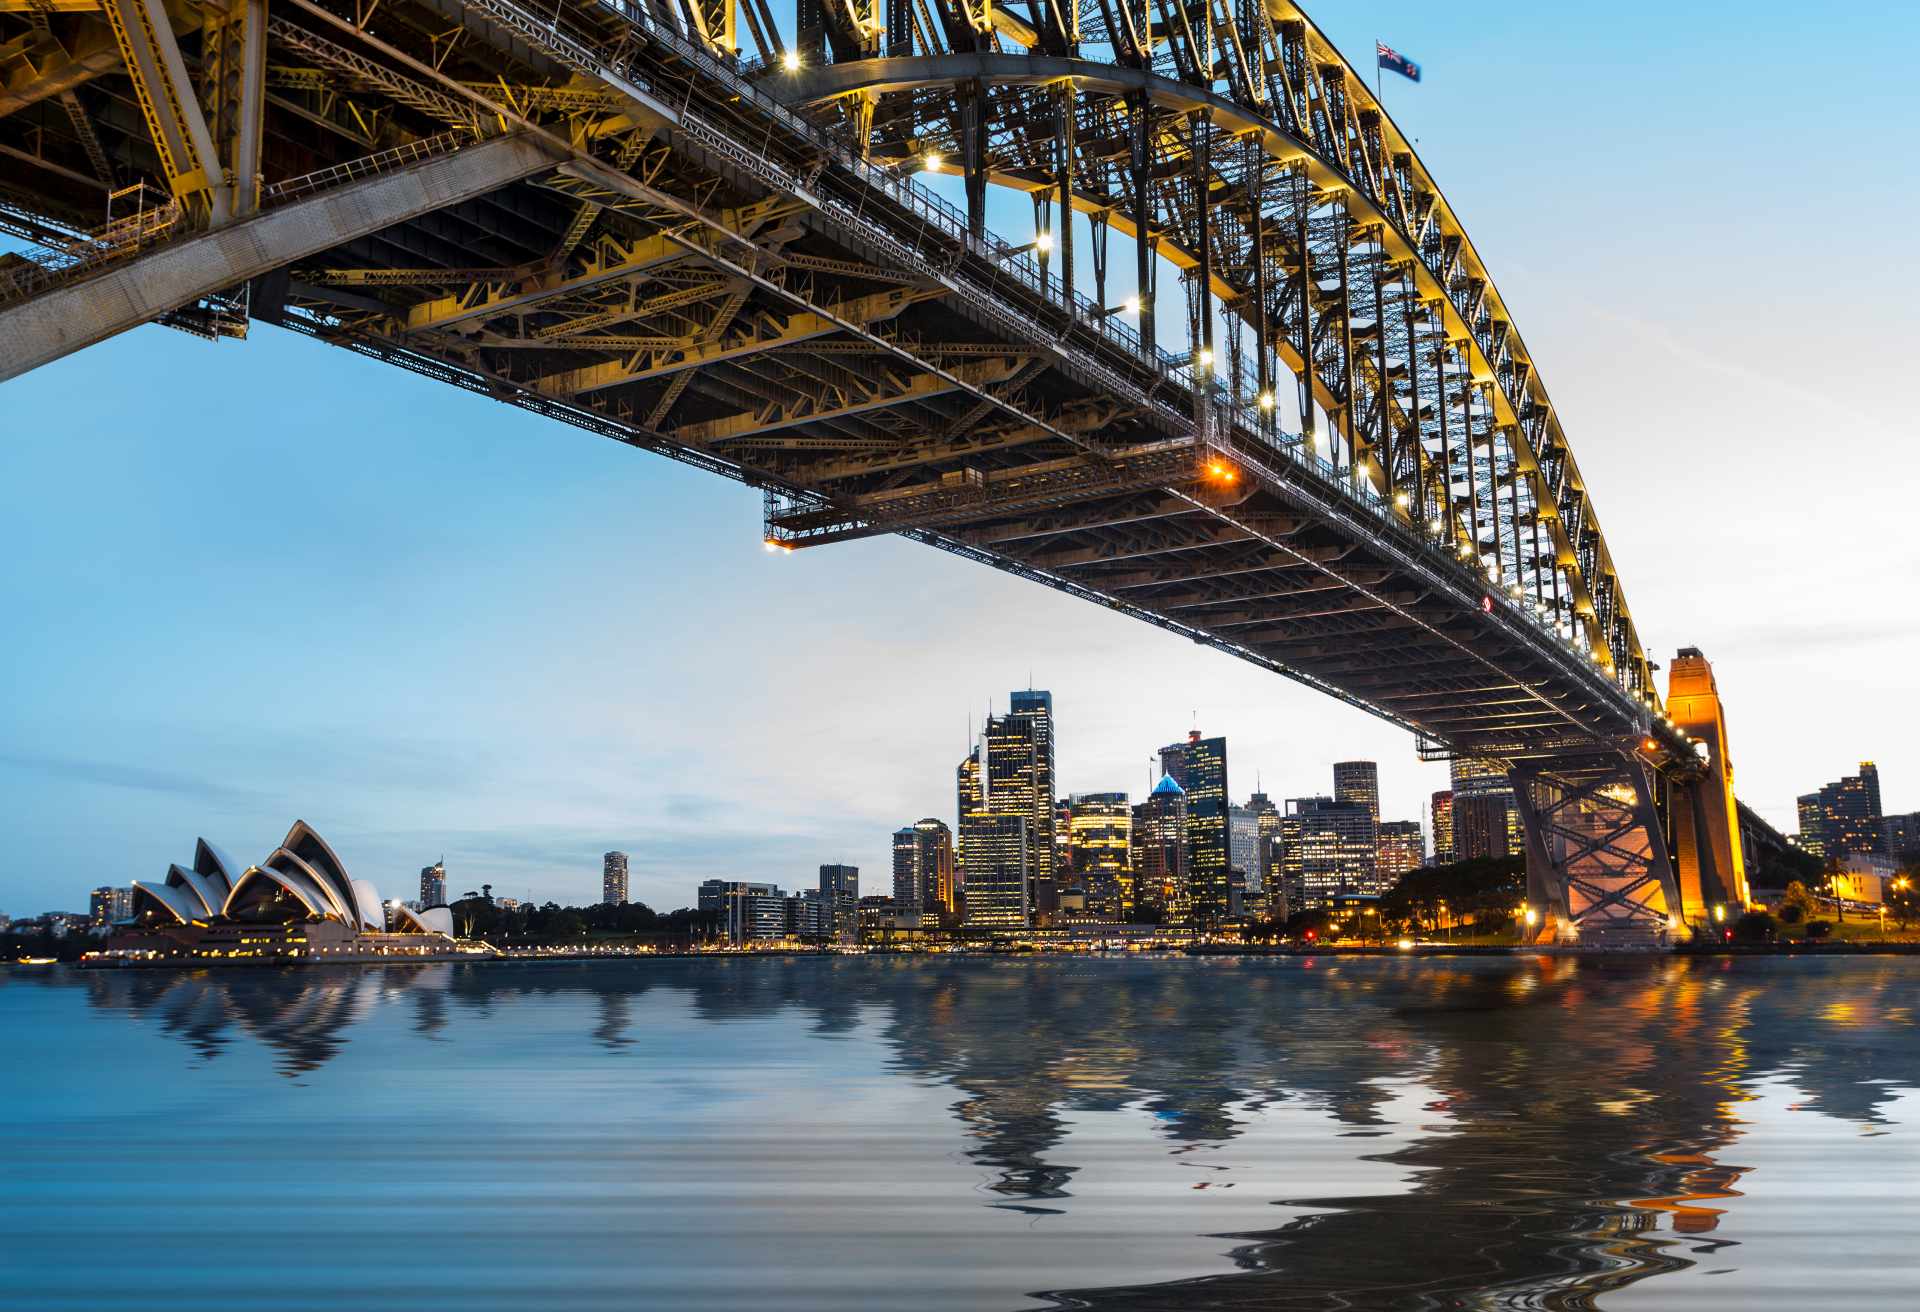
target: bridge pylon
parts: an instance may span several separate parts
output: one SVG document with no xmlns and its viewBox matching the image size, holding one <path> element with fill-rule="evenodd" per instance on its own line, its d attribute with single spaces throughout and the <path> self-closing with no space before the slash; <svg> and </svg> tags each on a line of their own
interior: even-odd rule
<svg viewBox="0 0 1920 1312">
<path fill-rule="evenodd" d="M 1675 727 L 1698 744 L 1699 767 L 1670 781 L 1668 797 L 1668 821 L 1685 918 L 1689 924 L 1706 931 L 1743 911 L 1750 900 L 1723 709 L 1710 663 L 1696 647 L 1681 648 L 1669 670 L 1667 712 Z"/>
</svg>

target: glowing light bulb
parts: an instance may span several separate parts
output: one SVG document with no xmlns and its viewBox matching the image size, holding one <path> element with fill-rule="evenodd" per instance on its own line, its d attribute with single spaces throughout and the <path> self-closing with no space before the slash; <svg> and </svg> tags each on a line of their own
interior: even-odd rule
<svg viewBox="0 0 1920 1312">
<path fill-rule="evenodd" d="M 1036 234 L 1034 241 L 1034 248 L 1043 253 L 1053 250 L 1054 241 L 1053 234 L 1049 231 L 1041 231 Z"/>
<path fill-rule="evenodd" d="M 1273 410 L 1276 404 L 1276 399 L 1273 391 L 1267 390 L 1259 393 L 1258 404 L 1260 409 L 1268 411 Z"/>
<path fill-rule="evenodd" d="M 1214 361 L 1214 355 L 1212 349 L 1203 347 L 1200 351 L 1198 357 L 1198 363 L 1202 369 L 1210 369 Z"/>
<path fill-rule="evenodd" d="M 1129 295 L 1124 302 L 1124 311 L 1131 315 L 1137 315 L 1141 312 L 1142 306 L 1141 298 L 1136 295 Z"/>
<path fill-rule="evenodd" d="M 1396 493 L 1394 500 L 1397 506 L 1404 508 L 1410 505 L 1410 495 L 1403 491 Z"/>
<path fill-rule="evenodd" d="M 926 153 L 923 158 L 923 168 L 929 172 L 939 172 L 943 165 L 943 157 L 938 151 Z"/>
<path fill-rule="evenodd" d="M 801 58 L 798 52 L 790 49 L 783 54 L 782 63 L 785 70 L 791 72 L 798 71 L 801 66 Z"/>
</svg>

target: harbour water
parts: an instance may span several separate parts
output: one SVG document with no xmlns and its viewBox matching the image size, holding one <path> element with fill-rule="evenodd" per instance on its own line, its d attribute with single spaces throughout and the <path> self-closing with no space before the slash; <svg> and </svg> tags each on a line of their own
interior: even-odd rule
<svg viewBox="0 0 1920 1312">
<path fill-rule="evenodd" d="M 1920 1295 L 1920 959 L 1150 959 L 873 957 L 674 960 L 169 973 L 51 971 L 0 976 L 0 1306 L 27 1309 L 1154 1309 L 1912 1309 Z"/>
</svg>

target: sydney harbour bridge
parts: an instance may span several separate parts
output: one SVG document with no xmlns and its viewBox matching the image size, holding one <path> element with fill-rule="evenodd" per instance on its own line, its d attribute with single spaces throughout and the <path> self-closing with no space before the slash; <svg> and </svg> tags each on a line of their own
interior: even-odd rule
<svg viewBox="0 0 1920 1312">
<path fill-rule="evenodd" d="M 1537 366 L 1453 209 L 1367 86 L 1297 5 L 1281 0 L 288 0 L 0 0 L 0 222 L 18 251 L 0 258 L 0 380 L 151 321 L 218 341 L 264 321 L 762 489 L 771 552 L 895 532 L 1106 606 L 1292 678 L 1409 729 L 1426 755 L 1492 757 L 1510 767 L 1526 835 L 1530 898 L 1547 933 L 1594 942 L 1652 942 L 1737 912 L 1747 899 L 1739 813 L 1710 666 L 1683 650 L 1662 697 L 1586 484 Z M 1009 241 L 992 217 L 1029 202 L 1033 235 Z M 247 368 L 245 346 L 224 345 L 210 371 Z"/>
</svg>

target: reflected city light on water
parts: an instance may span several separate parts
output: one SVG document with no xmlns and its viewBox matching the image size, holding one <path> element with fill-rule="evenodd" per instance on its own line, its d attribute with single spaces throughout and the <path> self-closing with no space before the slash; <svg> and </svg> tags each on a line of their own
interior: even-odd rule
<svg viewBox="0 0 1920 1312">
<path fill-rule="evenodd" d="M 0 1026 L 39 1061 L 1 1076 L 10 1237 L 9 1295 L 32 1307 L 241 1306 L 291 1284 L 306 1307 L 385 1305 L 430 1289 L 424 1307 L 1374 1308 L 1569 1307 L 1808 1306 L 1814 1276 L 1845 1291 L 1821 1306 L 1910 1307 L 1910 1274 L 1884 1262 L 1835 1269 L 1835 1253 L 1906 1252 L 1901 1221 L 1920 1201 L 1920 1148 L 1911 1129 L 1920 1059 L 1911 1013 L 1920 960 L 977 959 L 868 957 L 463 964 L 359 969 L 45 972 L 0 983 Z M 180 1249 L 183 1213 L 197 1234 L 246 1233 L 248 1243 Z"/>
</svg>

